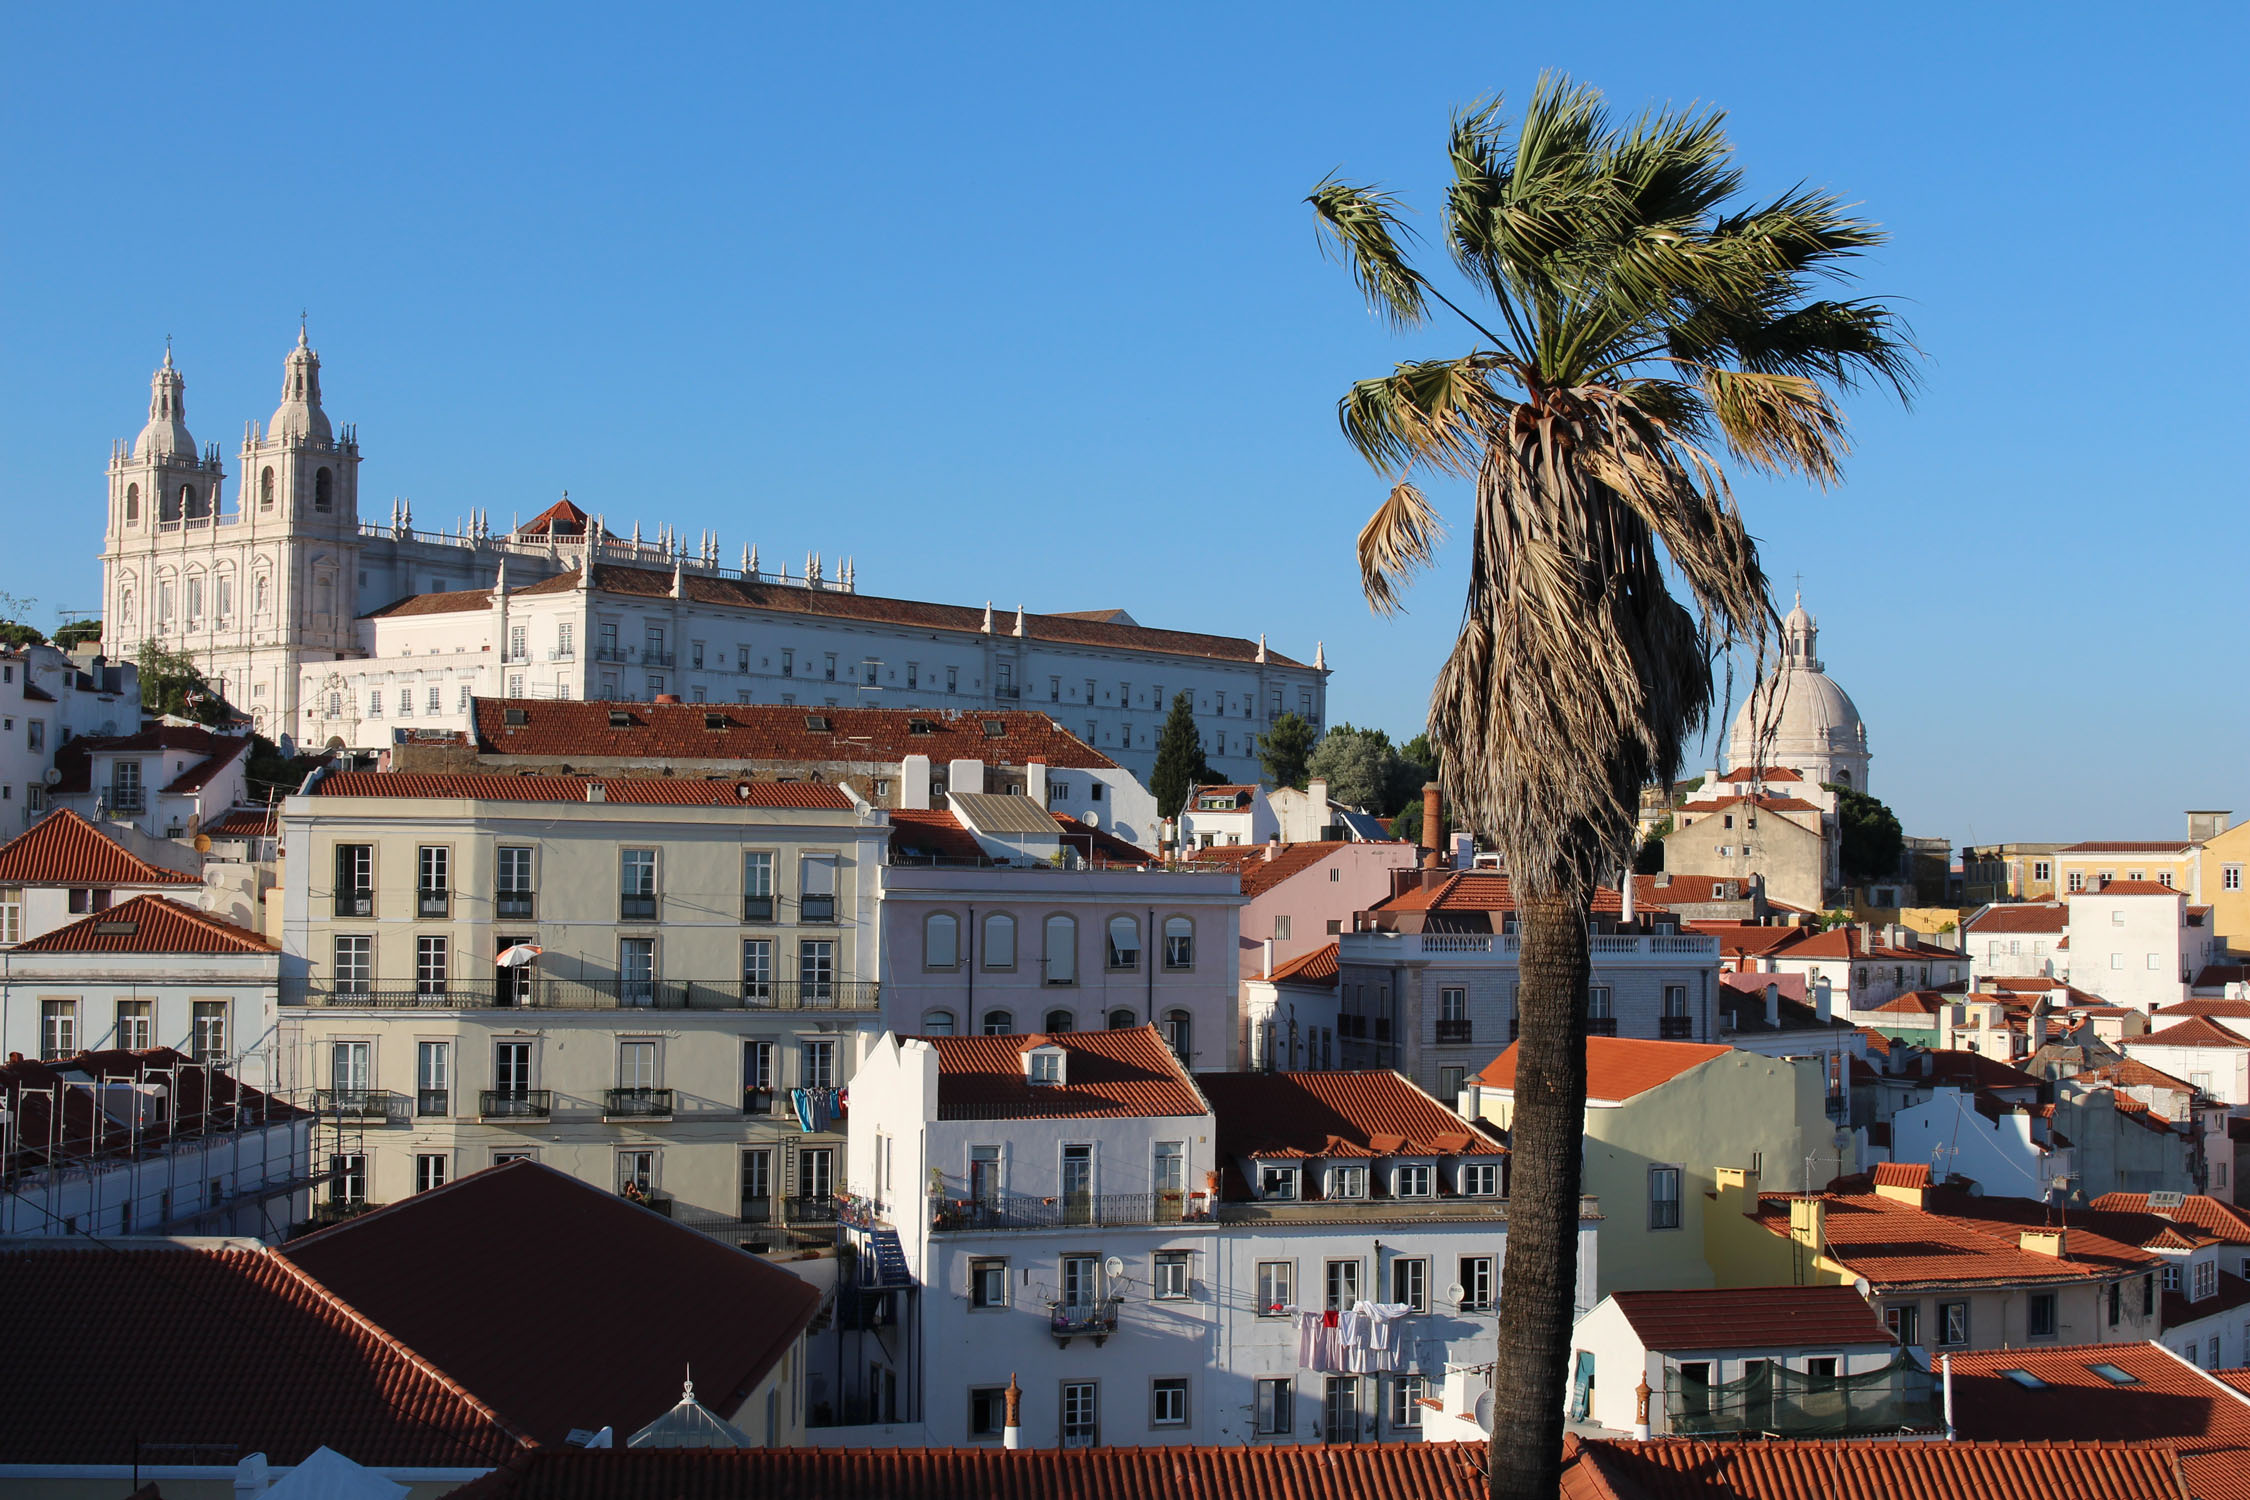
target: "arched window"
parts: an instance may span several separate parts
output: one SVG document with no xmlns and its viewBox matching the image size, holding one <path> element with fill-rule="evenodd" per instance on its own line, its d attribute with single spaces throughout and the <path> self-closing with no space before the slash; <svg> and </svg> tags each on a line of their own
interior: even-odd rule
<svg viewBox="0 0 2250 1500">
<path fill-rule="evenodd" d="M 314 489 L 314 510 L 327 513 L 331 508 L 333 495 L 333 477 L 330 470 L 324 467 L 316 471 Z"/>
<path fill-rule="evenodd" d="M 1164 967 L 1169 970 L 1185 970 L 1194 968 L 1194 924 L 1185 916 L 1166 917 L 1164 924 Z"/>
<path fill-rule="evenodd" d="M 268 466 L 262 470 L 259 486 L 259 503 L 258 508 L 262 511 L 270 511 L 274 506 L 276 479 L 273 467 Z"/>
<path fill-rule="evenodd" d="M 924 967 L 928 969 L 954 969 L 958 963 L 958 920 L 953 914 L 940 912 L 929 915 L 925 921 L 924 948 Z"/>
<path fill-rule="evenodd" d="M 139 518 L 140 502 L 139 488 L 137 483 L 129 484 L 125 500 L 124 520 L 129 524 L 136 524 Z"/>
<path fill-rule="evenodd" d="M 955 1032 L 955 1015 L 950 1009 L 937 1008 L 925 1011 L 922 1017 L 922 1034 L 930 1036 L 952 1036 Z"/>
<path fill-rule="evenodd" d="M 185 581 L 185 614 L 187 627 L 193 628 L 199 624 L 204 613 L 205 581 L 202 573 L 190 572 Z"/>
<path fill-rule="evenodd" d="M 188 519 L 206 519 L 211 513 L 212 491 L 199 491 L 194 485 L 183 485 L 182 490 L 183 510 Z"/>
<path fill-rule="evenodd" d="M 189 487 L 183 486 L 179 491 L 166 494 L 159 490 L 159 524 L 179 521 L 185 495 Z"/>
<path fill-rule="evenodd" d="M 1848 788 L 1851 784 L 1851 773 L 1847 770 L 1837 770 L 1836 777 L 1838 784 Z"/>
<path fill-rule="evenodd" d="M 1140 960 L 1140 938 L 1137 920 L 1128 915 L 1120 915 L 1110 918 L 1107 929 L 1107 967 L 1114 971 L 1132 971 L 1138 969 Z"/>
<path fill-rule="evenodd" d="M 1109 1011 L 1107 1018 L 1108 1029 L 1130 1029 L 1137 1024 L 1137 1015 L 1130 1008 L 1116 1008 Z"/>
<path fill-rule="evenodd" d="M 980 1029 L 983 1035 L 1008 1035 L 1013 1033 L 1012 1013 L 1004 1009 L 986 1011 L 980 1019 Z"/>
<path fill-rule="evenodd" d="M 987 970 L 1012 970 L 1016 964 L 1016 922 L 1012 915 L 996 912 L 985 919 L 982 964 Z"/>
<path fill-rule="evenodd" d="M 1043 1030 L 1048 1033 L 1058 1033 L 1075 1031 L 1075 1017 L 1071 1011 L 1063 1009 L 1053 1009 L 1046 1013 Z"/>
<path fill-rule="evenodd" d="M 1057 914 L 1047 918 L 1044 930 L 1044 982 L 1050 985 L 1067 985 L 1076 983 L 1075 921 L 1071 916 Z"/>
<path fill-rule="evenodd" d="M 1191 1059 L 1191 1018 L 1187 1010 L 1174 1008 L 1166 1012 L 1162 1018 L 1161 1029 L 1166 1044 L 1185 1066 Z"/>
</svg>

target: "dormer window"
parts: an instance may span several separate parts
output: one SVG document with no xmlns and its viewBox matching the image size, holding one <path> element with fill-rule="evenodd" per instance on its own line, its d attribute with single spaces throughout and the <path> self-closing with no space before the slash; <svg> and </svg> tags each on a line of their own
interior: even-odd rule
<svg viewBox="0 0 2250 1500">
<path fill-rule="evenodd" d="M 1066 1081 L 1065 1052 L 1064 1048 L 1049 1045 L 1031 1049 L 1024 1053 L 1025 1076 L 1028 1083 L 1035 1085 L 1061 1085 Z"/>
<path fill-rule="evenodd" d="M 1296 1200 L 1299 1196 L 1299 1168 L 1294 1165 L 1262 1164 L 1259 1169 L 1259 1192 L 1261 1199 Z"/>
<path fill-rule="evenodd" d="M 1329 1169 L 1327 1193 L 1330 1198 L 1341 1199 L 1364 1199 L 1367 1195 L 1367 1172 L 1364 1166 L 1337 1166 Z"/>
<path fill-rule="evenodd" d="M 2193 1289 L 2190 1296 L 2190 1301 L 2200 1301 L 2215 1295 L 2218 1288 L 2218 1267 L 2214 1257 L 2206 1257 L 2195 1261 L 2193 1268 Z"/>
<path fill-rule="evenodd" d="M 1394 1171 L 1394 1197 L 1422 1197 L 1432 1195 L 1432 1169 L 1428 1164 L 1400 1165 Z"/>
<path fill-rule="evenodd" d="M 1461 1166 L 1459 1174 L 1459 1192 L 1464 1196 L 1496 1197 L 1499 1190 L 1499 1169 L 1497 1163 L 1472 1163 Z"/>
</svg>

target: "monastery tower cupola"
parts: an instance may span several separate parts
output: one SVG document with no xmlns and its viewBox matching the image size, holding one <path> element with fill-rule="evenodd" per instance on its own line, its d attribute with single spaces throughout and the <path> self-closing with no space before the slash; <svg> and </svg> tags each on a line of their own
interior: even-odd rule
<svg viewBox="0 0 2250 1500">
<path fill-rule="evenodd" d="M 287 357 L 281 401 L 268 425 L 267 436 L 272 439 L 295 440 L 311 439 L 322 445 L 333 444 L 334 436 L 329 419 L 322 408 L 319 378 L 320 361 L 316 351 L 310 349 L 306 329 L 301 326 L 297 344 Z"/>
<path fill-rule="evenodd" d="M 163 362 L 152 378 L 148 420 L 135 442 L 131 455 L 136 462 L 175 457 L 191 461 L 197 458 L 195 446 L 186 426 L 184 414 L 184 378 L 174 365 L 171 350 L 167 347 Z"/>
</svg>

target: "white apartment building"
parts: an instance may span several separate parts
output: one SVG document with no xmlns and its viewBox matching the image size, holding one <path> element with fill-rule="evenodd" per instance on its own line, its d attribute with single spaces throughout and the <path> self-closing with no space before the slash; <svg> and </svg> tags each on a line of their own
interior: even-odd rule
<svg viewBox="0 0 2250 1500">
<path fill-rule="evenodd" d="M 361 450 L 353 427 L 336 427 L 322 407 L 320 359 L 302 334 L 285 361 L 282 400 L 267 425 L 247 429 L 230 508 L 217 445 L 199 451 L 184 422 L 184 378 L 168 355 L 153 378 L 148 421 L 133 444 L 112 447 L 104 554 L 103 640 L 112 657 L 128 658 L 149 638 L 194 655 L 232 703 L 276 739 L 378 749 L 398 723 L 466 730 L 472 697 L 679 698 L 692 701 L 910 708 L 1040 708 L 1145 779 L 1153 766 L 1155 735 L 1175 694 L 1190 695 L 1215 769 L 1244 781 L 1257 777 L 1256 736 L 1284 709 L 1324 722 L 1327 667 L 1317 645 L 1309 666 L 1255 641 L 1144 627 L 1120 608 L 1039 614 L 863 595 L 850 561 L 832 573 L 814 553 L 796 577 L 744 547 L 739 566 L 723 565 L 715 534 L 622 538 L 566 498 L 529 521 L 498 531 L 481 512 L 440 531 L 415 529 L 411 508 L 395 501 L 387 525 L 362 524 L 356 501 Z"/>
<path fill-rule="evenodd" d="M 2069 948 L 2066 976 L 2074 988 L 2113 1004 L 2130 1006 L 2147 1014 L 2185 1000 L 2196 974 L 2223 956 L 2224 944 L 2214 933 L 2208 907 L 2190 906 L 2185 891 L 2154 881 L 2112 880 L 2067 896 Z"/>
<path fill-rule="evenodd" d="M 87 1050 L 50 1062 L 17 1059 L 0 1066 L 0 1236 L 247 1235 L 276 1243 L 305 1218 L 312 1190 L 310 1115 L 169 1048 Z"/>
<path fill-rule="evenodd" d="M 194 903 L 204 882 L 193 870 L 198 860 L 191 850 L 169 842 L 148 839 L 129 825 L 91 823 L 71 809 L 53 809 L 29 829 L 0 847 L 0 948 L 31 940 L 141 894 L 161 894 Z"/>
<path fill-rule="evenodd" d="M 885 832 L 881 815 L 834 786 L 775 782 L 343 772 L 324 775 L 284 804 L 284 1077 L 322 1120 L 322 1150 L 340 1159 L 330 1215 L 401 1197 L 497 1162 L 528 1157 L 742 1243 L 778 1243 L 783 1223 L 827 1227 L 842 1180 L 840 1093 L 879 1023 L 875 911 Z"/>
<path fill-rule="evenodd" d="M 168 896 L 138 895 L 0 952 L 0 1050 L 55 1063 L 87 1051 L 176 1050 L 198 1066 L 220 1068 L 241 1082 L 270 1093 L 280 1088 L 278 1019 L 279 947 L 263 937 Z"/>
<path fill-rule="evenodd" d="M 1498 1142 L 1392 1073 L 1189 1075 L 1150 1028 L 1041 1037 L 883 1038 L 854 1086 L 853 1179 L 872 1185 L 865 1232 L 892 1245 L 906 1292 L 901 1335 L 868 1348 L 870 1397 L 849 1408 L 882 1426 L 856 1429 L 846 1441 L 998 1445 L 1008 1384 L 1020 1383 L 1026 1446 L 1245 1445 L 1418 1439 L 1425 1407 L 1448 1364 L 1490 1360 L 1505 1236 L 1505 1152 Z M 1593 1286 L 1591 1206 L 1580 1236 L 1581 1287 Z"/>
<path fill-rule="evenodd" d="M 123 736 L 92 735 L 76 738 L 57 752 L 47 804 L 70 809 L 106 827 L 128 826 L 150 839 L 192 839 L 206 823 L 214 823 L 247 798 L 247 765 L 251 738 L 171 723 L 154 723 Z"/>
<path fill-rule="evenodd" d="M 37 821 L 49 807 L 55 782 L 56 752 L 77 737 L 131 733 L 140 723 L 138 673 L 133 664 L 112 665 L 96 655 L 81 659 L 51 646 L 35 644 L 0 650 L 0 833 L 12 833 Z"/>
<path fill-rule="evenodd" d="M 1422 871 L 1410 888 L 1358 916 L 1355 929 L 1338 938 L 1339 1063 L 1347 1067 L 1392 1067 L 1442 1099 L 1456 1099 L 1466 1079 L 1516 1038 L 1519 941 L 1507 877 L 1481 872 Z M 1593 1034 L 1704 1042 L 1717 1039 L 1718 939 L 1680 925 L 1670 912 L 1645 913 L 1627 922 L 1616 894 L 1605 891 L 1595 904 L 1588 1026 Z"/>
<path fill-rule="evenodd" d="M 884 1023 L 899 1034 L 940 1036 L 1075 1032 L 1154 1025 L 1191 1071 L 1238 1067 L 1236 947 L 1243 896 L 1234 871 L 1093 863 L 1065 853 L 1060 830 L 1032 799 L 955 794 L 946 812 L 894 813 L 890 861 L 880 873 Z"/>
<path fill-rule="evenodd" d="M 1972 989 L 1988 978 L 2066 978 L 2068 973 L 2069 949 L 2063 943 L 2069 932 L 2069 906 L 2058 901 L 1991 905 L 1983 909 L 1964 925 L 1963 950 L 1969 960 Z"/>
</svg>

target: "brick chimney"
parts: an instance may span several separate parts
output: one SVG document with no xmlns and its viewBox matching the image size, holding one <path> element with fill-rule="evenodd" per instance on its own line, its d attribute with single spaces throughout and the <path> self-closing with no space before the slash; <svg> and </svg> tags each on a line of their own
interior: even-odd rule
<svg viewBox="0 0 2250 1500">
<path fill-rule="evenodd" d="M 1441 787 L 1433 781 L 1425 783 L 1422 790 L 1423 810 L 1421 837 L 1422 862 L 1425 867 L 1434 869 L 1441 866 L 1443 841 L 1442 829 L 1443 821 Z"/>
</svg>

